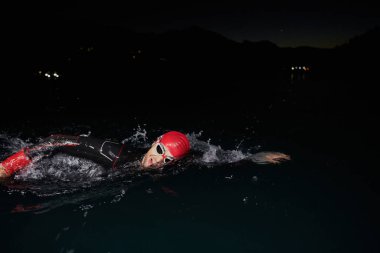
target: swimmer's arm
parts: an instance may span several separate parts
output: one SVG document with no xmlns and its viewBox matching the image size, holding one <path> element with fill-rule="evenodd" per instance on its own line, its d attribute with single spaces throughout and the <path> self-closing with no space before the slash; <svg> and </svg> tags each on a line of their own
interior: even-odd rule
<svg viewBox="0 0 380 253">
<path fill-rule="evenodd" d="M 4 178 L 9 177 L 17 171 L 24 168 L 25 167 L 32 162 L 32 161 L 25 152 L 24 148 L 10 156 L 0 163 L 0 178 Z"/>
<path fill-rule="evenodd" d="M 258 164 L 278 164 L 282 162 L 291 160 L 291 157 L 288 155 L 283 153 L 277 152 L 268 152 L 264 151 L 266 152 L 260 152 L 253 154 L 250 158 L 252 161 Z"/>
<path fill-rule="evenodd" d="M 39 144 L 22 149 L 10 156 L 0 163 L 0 178 L 4 178 L 9 177 L 18 171 L 25 168 L 25 167 L 33 162 L 37 161 L 44 157 L 49 156 L 53 150 L 58 150 L 59 148 L 79 146 L 79 143 L 73 142 L 78 139 L 78 137 L 66 136 L 52 135 Z"/>
</svg>

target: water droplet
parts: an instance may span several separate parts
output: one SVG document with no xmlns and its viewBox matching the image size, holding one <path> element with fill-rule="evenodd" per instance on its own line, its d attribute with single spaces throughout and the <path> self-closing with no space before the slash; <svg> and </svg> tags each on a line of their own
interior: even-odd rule
<svg viewBox="0 0 380 253">
<path fill-rule="evenodd" d="M 233 175 L 232 174 L 229 176 L 225 176 L 225 179 L 232 180 L 233 179 Z"/>
</svg>

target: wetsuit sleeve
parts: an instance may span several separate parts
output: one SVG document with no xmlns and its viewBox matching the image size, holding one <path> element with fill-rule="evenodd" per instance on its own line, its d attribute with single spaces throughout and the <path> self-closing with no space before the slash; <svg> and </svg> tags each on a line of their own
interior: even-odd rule
<svg viewBox="0 0 380 253">
<path fill-rule="evenodd" d="M 16 172 L 17 171 L 25 167 L 31 163 L 32 162 L 30 158 L 26 155 L 25 150 L 26 149 L 23 149 L 18 152 L 12 155 L 6 159 L 2 162 L 0 164 L 4 169 L 4 172 L 9 176 Z"/>
<path fill-rule="evenodd" d="M 33 162 L 47 156 L 59 148 L 68 147 L 74 147 L 80 145 L 78 141 L 79 137 L 72 136 L 56 135 L 51 135 L 49 138 L 45 139 L 39 144 L 24 148 L 9 157 L 2 162 L 1 161 L 1 165 L 4 169 L 5 173 L 9 176 L 22 169 Z"/>
<path fill-rule="evenodd" d="M 119 143 L 90 137 L 62 135 L 52 135 L 45 139 L 38 144 L 23 149 L 4 160 L 1 164 L 4 168 L 4 170 L 7 175 L 11 175 L 16 172 L 24 168 L 31 163 L 40 160 L 41 158 L 61 153 L 67 154 L 94 161 L 107 168 L 114 168 L 118 165 L 118 161 L 123 149 L 123 145 Z"/>
</svg>

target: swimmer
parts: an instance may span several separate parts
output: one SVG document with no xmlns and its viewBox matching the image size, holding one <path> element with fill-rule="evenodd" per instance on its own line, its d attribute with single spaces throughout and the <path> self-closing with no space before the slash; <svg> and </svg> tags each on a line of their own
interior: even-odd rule
<svg viewBox="0 0 380 253">
<path fill-rule="evenodd" d="M 186 156 L 190 150 L 190 143 L 186 135 L 177 131 L 170 131 L 157 138 L 146 153 L 141 157 L 141 153 L 138 154 L 128 149 L 124 144 L 107 140 L 103 140 L 91 137 L 85 136 L 53 135 L 45 139 L 38 144 L 23 148 L 0 163 L 0 178 L 6 178 L 25 168 L 29 165 L 45 157 L 48 157 L 58 153 L 62 153 L 88 159 L 93 161 L 107 168 L 116 169 L 126 163 L 138 161 L 141 170 L 153 170 L 158 171 L 162 170 L 165 165 L 173 164 Z M 258 156 L 257 163 L 270 163 L 275 164 L 285 160 L 290 160 L 289 156 L 276 152 L 261 152 L 261 156 Z"/>
<path fill-rule="evenodd" d="M 107 168 L 116 169 L 126 163 L 138 161 L 142 170 L 159 170 L 168 164 L 172 164 L 184 157 L 190 150 L 190 142 L 185 134 L 175 131 L 170 131 L 157 138 L 148 151 L 141 157 L 141 153 L 131 151 L 124 144 L 107 140 L 103 140 L 91 137 L 62 135 L 52 135 L 39 143 L 22 149 L 4 160 L 0 164 L 0 178 L 8 177 L 25 168 L 30 164 L 36 162 L 42 158 L 51 156 L 58 153 L 61 153 L 88 159 L 93 161 Z"/>
</svg>

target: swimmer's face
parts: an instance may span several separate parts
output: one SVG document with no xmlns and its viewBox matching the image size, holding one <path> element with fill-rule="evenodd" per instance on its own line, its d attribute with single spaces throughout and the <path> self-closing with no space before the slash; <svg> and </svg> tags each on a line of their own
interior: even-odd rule
<svg viewBox="0 0 380 253">
<path fill-rule="evenodd" d="M 165 165 L 170 163 L 174 161 L 174 158 L 168 149 L 161 143 L 157 141 L 153 143 L 151 147 L 148 151 L 144 156 L 141 163 L 142 163 L 142 167 L 146 169 L 156 169 L 161 168 Z"/>
</svg>

